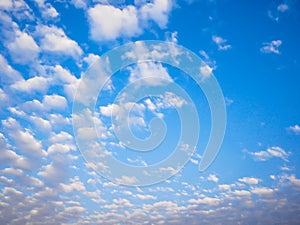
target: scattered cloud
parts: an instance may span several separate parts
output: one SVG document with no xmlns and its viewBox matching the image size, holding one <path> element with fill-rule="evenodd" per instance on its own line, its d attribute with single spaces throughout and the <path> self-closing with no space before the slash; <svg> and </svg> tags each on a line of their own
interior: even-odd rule
<svg viewBox="0 0 300 225">
<path fill-rule="evenodd" d="M 260 51 L 263 53 L 269 53 L 280 54 L 280 52 L 278 48 L 279 48 L 280 45 L 281 47 L 282 41 L 280 40 L 273 40 L 273 41 L 265 43 L 263 43 L 263 47 L 260 48 Z"/>
<path fill-rule="evenodd" d="M 258 184 L 260 181 L 260 179 L 252 177 L 242 177 L 244 178 L 239 178 L 238 181 L 251 185 Z"/>
<path fill-rule="evenodd" d="M 277 10 L 280 12 L 284 12 L 288 10 L 289 8 L 287 4 L 281 4 L 277 6 Z"/>
<path fill-rule="evenodd" d="M 56 10 L 49 2 L 45 2 L 45 0 L 35 0 L 35 2 L 38 6 L 42 14 L 42 17 L 47 20 L 51 19 L 56 18 L 60 15 L 59 14 Z"/>
<path fill-rule="evenodd" d="M 70 56 L 76 59 L 78 59 L 78 57 L 82 55 L 83 51 L 82 50 L 79 46 L 77 42 L 69 38 L 62 29 L 57 27 L 53 25 L 51 26 L 39 25 L 37 28 L 36 34 L 40 39 L 40 46 L 42 50 L 49 53 L 54 54 L 65 56 Z"/>
<path fill-rule="evenodd" d="M 213 34 L 212 39 L 215 44 L 217 44 L 218 48 L 218 50 L 222 50 L 223 51 L 231 49 L 231 45 L 227 44 L 227 40 L 222 38 L 222 37 L 214 35 Z"/>
<path fill-rule="evenodd" d="M 133 37 L 139 35 L 142 31 L 138 23 L 138 14 L 137 9 L 133 6 L 128 6 L 122 9 L 117 8 L 111 5 L 103 5 L 99 4 L 94 7 L 89 9 L 88 12 L 90 25 L 91 39 L 98 41 L 105 41 L 114 40 L 122 36 L 125 37 Z M 107 23 L 106 20 L 111 21 L 111 23 Z"/>
<path fill-rule="evenodd" d="M 7 44 L 10 53 L 12 58 L 15 63 L 25 64 L 31 62 L 33 62 L 37 58 L 40 51 L 39 47 L 36 43 L 32 36 L 31 36 L 25 32 L 17 31 L 16 30 L 16 35 L 15 39 L 11 42 Z"/>
<path fill-rule="evenodd" d="M 169 13 L 173 7 L 172 0 L 153 0 L 155 1 L 142 4 L 137 7 L 133 5 L 129 5 L 123 8 L 119 8 L 113 5 L 107 4 L 98 4 L 88 10 L 88 14 L 90 29 L 90 34 L 92 39 L 99 42 L 104 41 L 113 41 L 119 38 L 129 38 L 138 36 L 142 34 L 144 29 L 150 26 L 149 23 L 151 21 L 155 22 L 162 29 L 166 27 L 168 20 Z M 111 21 L 111 23 L 106 23 L 107 20 Z"/>
<path fill-rule="evenodd" d="M 284 149 L 274 146 L 276 147 L 271 147 L 266 150 L 267 151 L 252 152 L 248 152 L 255 160 L 262 161 L 266 161 L 272 158 L 279 158 L 285 161 L 288 161 L 288 156 L 289 158 L 290 153 L 285 151 Z"/>
<path fill-rule="evenodd" d="M 212 181 L 216 183 L 220 180 L 219 179 L 215 174 L 210 174 L 207 179 L 208 181 Z"/>
<path fill-rule="evenodd" d="M 173 81 L 165 67 L 163 67 L 161 63 L 149 62 L 144 62 L 136 65 L 128 68 L 128 69 L 130 73 L 129 82 L 132 83 L 140 80 L 144 85 L 157 86 L 157 85 L 162 86 L 166 84 L 166 82 L 173 82 Z"/>
<path fill-rule="evenodd" d="M 288 128 L 287 129 L 298 135 L 299 133 L 300 135 L 300 126 L 296 124 L 297 125 L 291 126 Z"/>
</svg>

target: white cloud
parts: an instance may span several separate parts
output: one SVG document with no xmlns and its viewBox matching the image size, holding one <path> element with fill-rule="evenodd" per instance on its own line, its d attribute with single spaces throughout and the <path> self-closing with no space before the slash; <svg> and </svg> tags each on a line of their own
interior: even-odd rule
<svg viewBox="0 0 300 225">
<path fill-rule="evenodd" d="M 61 110 L 66 108 L 67 106 L 67 102 L 65 98 L 65 97 L 54 94 L 52 95 L 48 95 L 44 96 L 43 100 L 43 104 L 46 109 L 50 110 L 57 109 Z"/>
<path fill-rule="evenodd" d="M 110 104 L 106 106 L 100 106 L 100 109 L 99 107 L 101 115 L 109 117 L 110 116 L 115 116 L 119 114 L 117 113 L 119 113 L 121 109 L 119 105 L 115 104 Z"/>
<path fill-rule="evenodd" d="M 98 55 L 92 54 L 88 54 L 88 56 L 84 57 L 83 60 L 85 62 L 89 65 L 87 66 L 90 66 L 97 61 L 100 60 L 100 56 Z"/>
<path fill-rule="evenodd" d="M 0 78 L 1 82 L 6 83 L 12 83 L 23 79 L 22 75 L 17 71 L 9 65 L 6 59 L 3 55 L 0 54 L 0 71 L 1 75 Z"/>
<path fill-rule="evenodd" d="M 112 5 L 106 4 L 98 4 L 92 8 L 88 10 L 89 21 L 91 38 L 96 41 L 108 41 L 115 40 L 118 38 L 128 38 L 135 37 L 142 34 L 143 30 L 149 26 L 149 22 L 152 21 L 156 23 L 160 28 L 165 28 L 168 22 L 169 13 L 173 7 L 173 0 L 155 0 L 152 2 L 144 2 L 140 4 L 135 4 L 139 6 L 137 7 L 130 5 L 122 8 L 118 8 Z"/>
<path fill-rule="evenodd" d="M 10 0 L 4 0 L 0 1 L 0 8 L 3 9 L 8 10 L 12 8 L 12 1 Z"/>
<path fill-rule="evenodd" d="M 136 194 L 135 196 L 140 199 L 143 200 L 155 200 L 158 198 L 156 196 L 150 195 L 140 194 Z"/>
<path fill-rule="evenodd" d="M 66 164 L 65 157 L 61 157 L 61 160 L 57 161 L 55 161 L 47 165 L 43 166 L 42 167 L 40 172 L 38 172 L 38 176 L 42 177 L 46 179 L 45 181 L 48 182 L 52 183 L 52 185 L 57 185 L 65 179 L 67 175 L 66 172 Z"/>
<path fill-rule="evenodd" d="M 145 21 L 151 20 L 157 23 L 160 28 L 165 28 L 168 22 L 168 16 L 173 6 L 172 5 L 172 1 L 170 0 L 153 0 L 155 1 L 146 4 L 141 7 L 140 10 L 141 18 Z"/>
<path fill-rule="evenodd" d="M 85 9 L 87 8 L 87 4 L 86 0 L 71 0 L 71 2 L 76 8 L 80 8 Z"/>
<path fill-rule="evenodd" d="M 50 138 L 49 140 L 53 143 L 62 143 L 67 142 L 73 140 L 73 136 L 70 134 L 64 131 L 59 132 L 61 133 L 55 134 L 53 133 Z"/>
<path fill-rule="evenodd" d="M 51 125 L 49 121 L 42 118 L 38 116 L 30 116 L 29 118 L 38 130 L 42 131 L 43 132 L 47 132 L 51 131 Z"/>
<path fill-rule="evenodd" d="M 173 82 L 173 81 L 165 67 L 163 67 L 161 63 L 149 62 L 143 62 L 131 67 L 128 69 L 130 73 L 129 82 L 131 83 L 140 79 L 142 79 L 143 84 L 151 86 L 158 86 L 165 85 L 167 81 L 168 82 Z"/>
<path fill-rule="evenodd" d="M 189 203 L 198 204 L 202 204 L 212 206 L 216 206 L 220 204 L 221 200 L 217 198 L 207 197 L 203 197 L 205 198 L 193 199 L 193 198 L 188 200 Z"/>
<path fill-rule="evenodd" d="M 216 61 L 210 58 L 208 54 L 203 50 L 201 50 L 200 49 L 199 54 L 205 58 L 203 59 L 206 64 L 213 70 L 215 70 L 217 68 Z"/>
<path fill-rule="evenodd" d="M 239 178 L 238 181 L 251 185 L 253 184 L 257 184 L 261 181 L 257 178 L 251 177 L 242 177 L 244 178 Z"/>
<path fill-rule="evenodd" d="M 7 101 L 8 99 L 8 97 L 4 91 L 0 88 L 0 102 L 3 103 Z"/>
<path fill-rule="evenodd" d="M 116 181 L 123 184 L 129 184 L 127 185 L 133 184 L 137 182 L 137 178 L 133 176 L 131 177 L 127 176 L 123 176 L 120 178 L 116 178 Z"/>
<path fill-rule="evenodd" d="M 35 1 L 39 7 L 40 10 L 42 14 L 42 17 L 45 19 L 50 19 L 55 18 L 59 16 L 58 12 L 56 10 L 49 2 L 45 3 L 45 0 L 35 0 Z"/>
<path fill-rule="evenodd" d="M 279 6 L 278 4 L 277 10 L 280 12 L 284 12 L 288 10 L 289 8 L 287 4 L 280 4 Z"/>
<path fill-rule="evenodd" d="M 273 194 L 274 190 L 270 188 L 264 187 L 255 187 L 257 188 L 253 188 L 252 187 L 251 192 L 258 195 L 269 195 Z"/>
<path fill-rule="evenodd" d="M 212 181 L 216 183 L 220 180 L 219 179 L 215 174 L 210 174 L 207 179 L 208 181 Z"/>
<path fill-rule="evenodd" d="M 47 152 L 50 154 L 65 153 L 71 152 L 70 151 L 75 149 L 75 145 L 65 144 L 56 143 L 52 145 L 48 148 Z"/>
<path fill-rule="evenodd" d="M 49 86 L 49 79 L 40 76 L 36 76 L 25 80 L 23 79 L 18 81 L 11 85 L 11 88 L 17 91 L 25 92 L 29 93 L 36 92 L 46 92 Z"/>
<path fill-rule="evenodd" d="M 91 36 L 92 39 L 98 41 L 103 41 L 114 40 L 122 36 L 127 37 L 133 37 L 139 35 L 142 31 L 139 26 L 138 21 L 137 9 L 132 6 L 128 6 L 122 9 L 117 8 L 111 5 L 103 5 L 99 4 L 94 7 L 88 10 L 89 19 Z"/>
<path fill-rule="evenodd" d="M 295 133 L 296 134 L 300 134 L 300 126 L 296 124 L 297 125 L 291 126 L 287 129 Z"/>
<path fill-rule="evenodd" d="M 237 196 L 242 197 L 250 197 L 251 195 L 251 193 L 249 191 L 245 190 L 234 190 L 232 193 Z"/>
<path fill-rule="evenodd" d="M 212 74 L 212 70 L 213 70 L 210 66 L 206 65 L 204 65 L 200 67 L 200 73 L 203 78 L 202 80 L 204 80 L 206 78 L 210 77 Z"/>
<path fill-rule="evenodd" d="M 213 34 L 212 39 L 217 45 L 218 46 L 218 50 L 229 50 L 231 47 L 231 45 L 225 43 L 227 43 L 227 40 L 222 38 L 222 37 L 214 35 Z"/>
<path fill-rule="evenodd" d="M 0 134 L 0 150 L 1 148 L 0 160 L 1 164 L 5 165 L 6 164 L 12 166 L 16 168 L 26 169 L 27 170 L 31 169 L 35 166 L 34 163 L 25 157 L 18 154 L 10 149 L 11 147 L 8 143 L 8 141 L 5 136 L 1 133 Z"/>
<path fill-rule="evenodd" d="M 263 43 L 263 47 L 260 48 L 260 51 L 263 53 L 271 53 L 280 54 L 279 47 L 282 43 L 282 41 L 280 40 L 273 40 L 273 41 L 265 43 Z"/>
<path fill-rule="evenodd" d="M 40 46 L 42 50 L 53 54 L 61 55 L 70 56 L 76 59 L 83 53 L 82 49 L 79 46 L 76 41 L 73 40 L 68 37 L 62 29 L 55 26 L 39 26 L 38 25 L 36 34 L 40 37 Z"/>
<path fill-rule="evenodd" d="M 31 62 L 33 62 L 38 56 L 40 50 L 38 46 L 32 37 L 28 34 L 24 32 L 18 31 L 16 31 L 16 35 L 15 40 L 7 44 L 7 48 L 8 48 L 11 55 L 13 61 L 17 63 L 24 64 Z"/>
<path fill-rule="evenodd" d="M 7 120 L 3 120 L 2 122 L 3 126 L 7 128 L 9 136 L 14 140 L 15 144 L 16 147 L 26 155 L 30 157 L 36 158 L 37 157 L 43 157 L 47 155 L 45 151 L 42 146 L 41 141 L 37 140 L 32 134 L 29 129 L 24 131 L 22 130 L 20 125 L 16 120 L 12 118 L 8 118 Z"/>
<path fill-rule="evenodd" d="M 287 152 L 283 149 L 279 147 L 275 146 L 276 147 L 271 147 L 266 150 L 267 151 L 251 152 L 247 152 L 254 157 L 254 159 L 258 160 L 259 161 L 265 161 L 271 158 L 279 158 L 285 161 L 288 161 L 288 157 L 290 154 L 291 153 Z"/>
<path fill-rule="evenodd" d="M 296 186 L 296 187 L 300 188 L 300 179 L 296 178 L 295 174 L 293 174 L 287 177 L 287 178 L 291 183 L 291 184 Z"/>
<path fill-rule="evenodd" d="M 290 153 L 285 151 L 284 149 L 275 146 L 275 147 L 268 148 L 266 151 L 253 152 L 249 152 L 249 154 L 253 156 L 254 158 L 255 159 L 259 161 L 265 161 L 271 158 L 279 158 L 285 161 L 288 161 L 288 156 L 289 158 Z"/>
</svg>

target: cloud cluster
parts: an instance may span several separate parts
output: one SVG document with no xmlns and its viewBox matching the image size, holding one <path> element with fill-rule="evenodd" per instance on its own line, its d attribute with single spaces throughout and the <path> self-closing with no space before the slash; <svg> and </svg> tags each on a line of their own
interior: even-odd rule
<svg viewBox="0 0 300 225">
<path fill-rule="evenodd" d="M 91 38 L 96 41 L 111 41 L 115 40 L 119 38 L 128 38 L 135 37 L 143 33 L 143 30 L 148 26 L 151 21 L 155 22 L 160 28 L 165 28 L 168 22 L 168 17 L 173 5 L 172 0 L 155 0 L 152 2 L 146 3 L 139 6 L 130 5 L 122 8 L 119 8 L 112 5 L 102 4 L 98 4 L 93 7 L 88 9 L 88 13 L 90 28 Z M 106 21 L 110 21 L 109 23 Z"/>
</svg>

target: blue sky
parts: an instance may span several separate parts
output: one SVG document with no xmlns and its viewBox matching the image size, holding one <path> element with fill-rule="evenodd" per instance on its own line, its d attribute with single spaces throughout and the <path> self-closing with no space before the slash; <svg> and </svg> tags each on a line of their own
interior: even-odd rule
<svg viewBox="0 0 300 225">
<path fill-rule="evenodd" d="M 300 2 L 296 0 L 276 1 L 190 0 L 137 0 L 133 1 L 115 0 L 53 0 L 1 0 L 0 5 L 0 184 L 0 224 L 221 224 L 298 224 L 300 220 L 300 154 L 300 88 L 300 28 Z M 142 168 L 160 163 L 175 151 L 182 127 L 177 109 L 182 109 L 191 104 L 183 94 L 179 96 L 167 89 L 164 82 L 182 87 L 195 106 L 200 124 L 200 134 L 194 153 L 186 164 L 179 172 L 173 167 L 160 168 L 161 173 L 168 173 L 173 176 L 161 182 L 145 186 L 134 186 L 137 178 L 123 175 L 115 180 L 128 186 L 119 185 L 98 174 L 93 163 L 93 156 L 85 160 L 79 149 L 77 140 L 88 140 L 94 134 L 87 125 L 89 119 L 95 123 L 98 141 L 104 147 L 103 154 L 109 155 L 126 164 Z M 206 64 L 202 73 L 208 79 L 216 78 L 223 92 L 227 115 L 225 136 L 218 155 L 207 170 L 200 172 L 199 167 L 211 130 L 211 112 L 204 92 L 188 74 L 165 63 L 139 60 L 147 55 L 138 43 L 145 40 L 158 40 L 183 46 L 198 55 Z M 94 112 L 85 111 L 84 116 L 72 113 L 73 102 L 84 99 L 105 75 L 101 73 L 76 95 L 76 90 L 85 82 L 82 77 L 96 64 L 105 61 L 103 55 L 108 51 L 133 41 L 138 50 L 124 55 L 125 59 L 132 57 L 138 58 L 137 63 L 122 68 L 109 78 L 97 99 Z M 151 137 L 150 120 L 156 117 L 164 120 L 167 129 L 165 139 L 153 151 L 141 152 L 130 149 L 113 133 L 128 123 L 133 134 L 140 139 Z M 127 102 L 130 90 L 151 90 L 147 87 L 158 88 L 161 94 L 140 99 L 134 103 Z M 132 106 L 132 110 L 126 119 L 123 112 Z M 189 133 L 192 137 L 198 131 L 190 127 Z M 99 160 L 97 165 L 106 168 L 106 162 Z M 125 90 L 127 95 L 122 95 L 119 102 L 115 99 Z M 81 126 L 81 130 L 73 127 L 72 121 Z M 193 148 L 179 142 L 181 148 Z M 170 48 L 169 56 L 177 55 Z M 139 79 L 146 79 L 141 83 L 134 83 Z"/>
</svg>

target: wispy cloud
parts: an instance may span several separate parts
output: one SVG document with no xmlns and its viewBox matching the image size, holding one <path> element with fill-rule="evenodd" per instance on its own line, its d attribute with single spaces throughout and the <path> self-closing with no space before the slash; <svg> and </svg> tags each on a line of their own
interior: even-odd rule
<svg viewBox="0 0 300 225">
<path fill-rule="evenodd" d="M 272 158 L 279 158 L 285 161 L 288 161 L 288 156 L 289 158 L 290 153 L 285 151 L 285 150 L 280 147 L 274 146 L 276 147 L 271 147 L 264 151 L 252 152 L 248 152 L 255 160 L 260 161 L 266 161 Z"/>
<path fill-rule="evenodd" d="M 218 50 L 222 50 L 223 51 L 231 49 L 232 46 L 228 44 L 227 45 L 227 40 L 219 36 L 217 36 L 213 35 L 212 38 L 212 39 L 217 45 L 218 46 Z"/>
<path fill-rule="evenodd" d="M 284 12 L 288 10 L 289 8 L 290 7 L 286 4 L 281 4 L 277 6 L 277 11 L 282 12 Z"/>
<path fill-rule="evenodd" d="M 296 125 L 288 127 L 287 129 L 298 135 L 300 134 L 300 126 L 296 124 Z"/>
<path fill-rule="evenodd" d="M 280 54 L 279 47 L 280 45 L 281 47 L 282 41 L 280 40 L 274 40 L 270 42 L 263 43 L 263 47 L 260 48 L 260 51 L 263 53 L 271 53 Z"/>
</svg>

